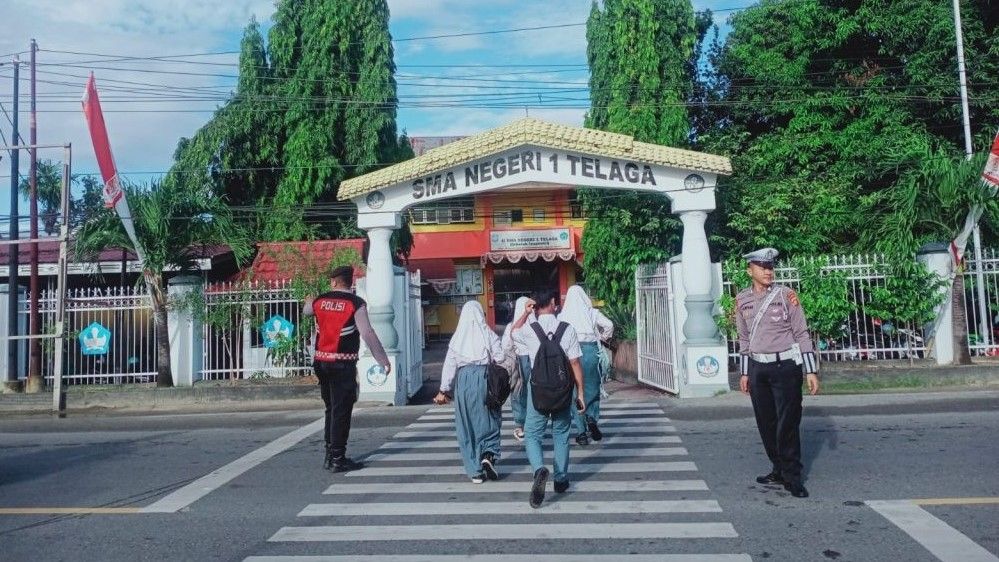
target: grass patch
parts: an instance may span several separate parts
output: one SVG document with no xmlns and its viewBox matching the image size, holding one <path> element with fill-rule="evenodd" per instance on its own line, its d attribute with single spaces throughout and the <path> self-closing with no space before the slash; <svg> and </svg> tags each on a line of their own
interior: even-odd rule
<svg viewBox="0 0 999 562">
<path fill-rule="evenodd" d="M 917 390 L 936 389 L 944 387 L 952 387 L 983 386 L 982 381 L 948 377 L 923 377 L 911 376 L 887 377 L 882 377 L 851 381 L 842 381 L 823 383 L 820 388 L 820 392 L 824 394 L 851 394 L 903 390 Z"/>
</svg>

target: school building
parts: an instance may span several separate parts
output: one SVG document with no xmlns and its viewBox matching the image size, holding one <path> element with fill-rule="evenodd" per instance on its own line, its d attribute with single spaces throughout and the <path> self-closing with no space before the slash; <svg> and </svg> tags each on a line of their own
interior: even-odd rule
<svg viewBox="0 0 999 562">
<path fill-rule="evenodd" d="M 546 190 L 507 190 L 446 199 L 423 205 L 417 204 L 406 211 L 414 243 L 409 259 L 409 270 L 420 270 L 424 283 L 425 323 L 429 336 L 454 333 L 461 306 L 469 300 L 476 299 L 480 301 L 490 323 L 502 325 L 512 321 L 514 300 L 542 286 L 558 286 L 563 296 L 571 285 L 583 282 L 581 240 L 585 219 L 573 185 L 565 185 Z M 415 137 L 411 139 L 416 155 L 463 137 Z"/>
</svg>

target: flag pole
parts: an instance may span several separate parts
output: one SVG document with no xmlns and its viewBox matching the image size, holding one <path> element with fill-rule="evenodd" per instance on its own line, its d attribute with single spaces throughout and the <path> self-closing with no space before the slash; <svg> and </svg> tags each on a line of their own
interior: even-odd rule
<svg viewBox="0 0 999 562">
<path fill-rule="evenodd" d="M 968 96 L 966 64 L 963 43 L 962 21 L 960 10 L 960 0 L 953 0 L 954 19 L 957 51 L 959 80 L 962 109 L 962 119 L 966 159 L 971 160 L 973 153 Z M 972 230 L 972 234 L 974 246 L 976 286 L 979 322 L 979 335 L 984 345 L 988 348 L 990 340 L 989 320 L 987 310 L 987 304 L 984 285 L 983 260 L 980 229 L 976 216 Z M 973 208 L 969 213 L 977 213 Z"/>
</svg>

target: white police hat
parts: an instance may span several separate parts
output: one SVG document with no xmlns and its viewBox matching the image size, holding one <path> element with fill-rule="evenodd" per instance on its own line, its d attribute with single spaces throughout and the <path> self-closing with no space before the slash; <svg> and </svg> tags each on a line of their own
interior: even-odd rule
<svg viewBox="0 0 999 562">
<path fill-rule="evenodd" d="M 772 265 L 775 261 L 779 254 L 778 250 L 771 248 L 763 248 L 743 255 L 744 259 L 751 263 L 766 264 Z"/>
</svg>

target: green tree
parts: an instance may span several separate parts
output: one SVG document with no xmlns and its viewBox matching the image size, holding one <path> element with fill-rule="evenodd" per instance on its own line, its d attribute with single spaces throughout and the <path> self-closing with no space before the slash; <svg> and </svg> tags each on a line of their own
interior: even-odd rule
<svg viewBox="0 0 999 562">
<path fill-rule="evenodd" d="M 865 314 L 894 323 L 896 330 L 905 330 L 908 325 L 917 330 L 934 318 L 936 309 L 944 300 L 944 296 L 940 289 L 946 286 L 948 282 L 928 270 L 924 265 L 913 260 L 910 254 L 891 256 L 883 272 L 885 276 L 883 283 L 873 283 L 867 288 L 870 299 L 864 306 Z M 910 365 L 913 361 L 912 343 L 914 338 L 906 337 Z"/>
<path fill-rule="evenodd" d="M 981 183 L 980 176 L 986 157 L 985 150 L 969 160 L 955 150 L 924 143 L 906 148 L 888 156 L 887 161 L 896 164 L 901 171 L 898 181 L 873 197 L 866 214 L 873 217 L 872 226 L 865 233 L 865 242 L 883 251 L 913 255 L 920 246 L 928 242 L 953 240 L 962 227 L 969 209 L 973 206 L 984 207 L 984 219 L 981 223 L 984 240 L 995 240 L 999 223 L 999 200 L 992 191 Z M 953 279 L 952 294 L 952 311 L 955 355 L 955 364 L 970 364 L 965 300 L 964 277 L 960 269 Z"/>
<path fill-rule="evenodd" d="M 793 255 L 856 250 L 870 224 L 858 210 L 899 179 L 900 168 L 883 165 L 887 155 L 930 142 L 961 145 L 953 21 L 950 3 L 933 0 L 804 0 L 798 1 L 766 0 L 731 17 L 732 31 L 714 59 L 718 66 L 701 77 L 706 100 L 701 110 L 712 118 L 695 120 L 698 148 L 732 155 L 735 174 L 719 185 L 719 209 L 724 215 L 713 234 L 724 241 L 725 253 L 731 255 L 762 244 L 773 244 Z M 993 78 L 999 70 L 995 11 L 986 0 L 962 1 L 966 50 L 971 70 L 973 127 L 976 135 L 989 135 L 999 123 Z"/>
<path fill-rule="evenodd" d="M 61 208 L 62 190 L 62 172 L 61 165 L 51 160 L 37 160 L 36 190 L 39 206 L 39 216 L 45 233 L 51 236 L 56 234 L 58 229 L 57 225 Z M 19 192 L 26 198 L 30 196 L 30 181 L 26 177 L 19 182 Z"/>
<path fill-rule="evenodd" d="M 696 42 L 708 27 L 696 20 L 690 0 L 606 0 L 601 4 L 593 3 L 587 25 L 587 52 L 590 69 L 591 106 L 586 118 L 587 127 L 631 135 L 640 141 L 672 146 L 687 146 L 690 127 L 685 105 L 693 94 L 692 83 Z M 583 190 L 580 195 L 586 208 L 588 219 L 582 243 L 589 287 L 597 298 L 625 303 L 630 310 L 634 303 L 634 271 L 638 264 L 662 259 L 680 247 L 680 222 L 671 216 L 667 199 L 659 195 L 628 193 L 611 195 L 600 190 Z"/>
<path fill-rule="evenodd" d="M 157 340 L 158 386 L 173 386 L 167 320 L 166 272 L 173 267 L 182 271 L 194 271 L 198 248 L 207 245 L 227 245 L 232 251 L 238 264 L 245 262 L 251 254 L 251 245 L 245 229 L 236 223 L 228 206 L 209 189 L 189 190 L 175 183 L 164 182 L 160 184 L 154 183 L 146 187 L 129 186 L 125 188 L 138 240 L 144 252 L 144 279 L 151 297 L 154 321 L 159 336 Z M 85 221 L 75 236 L 75 251 L 82 260 L 89 260 L 105 248 L 116 247 L 134 251 L 134 245 L 126 233 L 121 220 L 113 210 L 104 209 Z"/>
<path fill-rule="evenodd" d="M 334 202 L 340 181 L 413 156 L 407 138 L 397 138 L 396 117 L 397 99 L 392 46 L 388 26 L 389 11 L 385 0 L 279 0 L 266 44 L 255 21 L 246 28 L 241 46 L 239 85 L 233 96 L 192 139 L 180 139 L 170 180 L 199 185 L 207 180 L 234 205 L 252 205 L 261 211 L 249 216 L 262 237 L 269 240 L 297 240 L 316 236 L 341 237 L 351 234 L 340 221 L 308 217 L 305 211 L 310 205 Z"/>
</svg>

